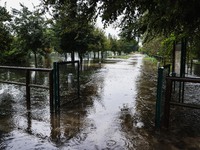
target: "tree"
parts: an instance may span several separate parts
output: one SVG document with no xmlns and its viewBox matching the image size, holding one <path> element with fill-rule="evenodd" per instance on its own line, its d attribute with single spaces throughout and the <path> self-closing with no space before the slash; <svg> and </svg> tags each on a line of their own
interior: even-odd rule
<svg viewBox="0 0 200 150">
<path fill-rule="evenodd" d="M 139 46 L 138 47 L 138 43 L 134 40 L 135 39 L 129 40 L 122 38 L 120 38 L 118 41 L 120 49 L 120 51 L 126 53 L 124 54 L 129 54 L 129 53 L 137 51 Z"/>
<path fill-rule="evenodd" d="M 88 41 L 89 46 L 88 49 L 89 47 L 88 51 L 93 51 L 94 53 L 94 58 L 96 58 L 96 53 L 98 53 L 98 59 L 100 59 L 100 51 L 101 53 L 101 58 L 103 58 L 103 52 L 106 51 L 106 48 L 105 44 L 107 39 L 104 32 L 101 29 L 97 28 L 94 27 L 94 28 L 91 35 L 90 36 L 90 37 Z"/>
<path fill-rule="evenodd" d="M 88 48 L 88 43 L 90 39 L 91 41 L 92 30 L 93 32 L 94 27 L 91 21 L 92 18 L 91 15 L 84 11 L 88 10 L 84 8 L 88 6 L 86 0 L 83 6 L 80 6 L 80 4 L 77 4 L 76 1 L 70 0 L 68 1 L 67 1 L 62 5 L 55 3 L 55 5 L 53 5 L 53 14 L 55 22 L 54 22 L 53 26 L 55 33 L 56 36 L 59 37 L 57 44 L 59 52 L 64 53 L 66 56 L 66 53 L 71 53 L 71 60 L 74 61 L 74 52 L 78 52 L 80 59 L 82 63 L 82 57 Z"/>
<path fill-rule="evenodd" d="M 20 4 L 22 8 L 20 11 L 15 9 L 13 9 L 13 13 L 15 16 L 13 24 L 13 30 L 22 50 L 27 52 L 31 51 L 34 53 L 35 59 L 35 67 L 37 67 L 37 53 L 41 51 L 46 45 L 43 44 L 46 43 L 44 44 L 48 43 L 43 41 L 46 41 L 44 34 L 44 32 L 46 28 L 46 26 L 44 18 L 42 17 L 43 13 L 42 13 L 39 8 L 32 12 L 27 9 L 29 8 L 25 6 L 21 4 Z"/>
<path fill-rule="evenodd" d="M 133 0 L 90 0 L 88 2 L 89 6 L 86 12 L 89 13 L 94 14 L 95 10 L 97 10 L 101 16 L 105 24 L 112 23 L 120 18 L 119 25 L 124 33 L 126 33 L 126 37 L 132 37 L 136 36 L 145 35 L 147 39 L 151 39 L 156 36 L 159 35 L 169 36 L 173 33 L 175 36 L 180 34 L 184 34 L 186 36 L 191 36 L 199 34 L 200 15 L 199 11 L 200 5 L 200 0 L 173 0 L 175 1 L 167 0 L 147 0 L 143 1 Z M 52 4 L 56 2 L 60 3 L 60 4 L 64 5 L 67 0 L 43 0 L 48 4 Z M 76 0 L 77 3 L 81 5 L 84 1 Z"/>
<path fill-rule="evenodd" d="M 9 50 L 10 50 L 11 45 L 12 41 L 12 37 L 9 31 L 9 28 L 7 24 L 8 21 L 11 21 L 11 16 L 7 11 L 5 7 L 1 7 L 0 5 L 0 54 L 1 52 L 0 59 L 1 63 L 5 58 L 5 53 Z"/>
</svg>

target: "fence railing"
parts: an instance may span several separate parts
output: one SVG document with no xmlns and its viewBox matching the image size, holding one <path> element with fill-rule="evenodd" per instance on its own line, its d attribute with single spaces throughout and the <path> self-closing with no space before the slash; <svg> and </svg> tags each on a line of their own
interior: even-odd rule
<svg viewBox="0 0 200 150">
<path fill-rule="evenodd" d="M 56 111 L 60 109 L 60 77 L 59 72 L 60 65 L 64 65 L 71 64 L 75 66 L 76 65 L 77 65 L 76 68 L 77 74 L 76 72 L 77 78 L 77 99 L 79 98 L 80 94 L 80 90 L 79 77 L 80 75 L 79 70 L 80 68 L 79 61 L 68 61 L 64 62 L 54 62 L 53 65 L 53 69 L 43 68 L 38 68 L 24 67 L 6 66 L 0 66 L 0 69 L 13 70 L 21 70 L 25 72 L 25 79 L 26 77 L 25 83 L 23 82 L 17 82 L 8 80 L 4 81 L 5 80 L 0 80 L 0 83 L 12 84 L 17 85 L 25 86 L 26 88 L 26 93 L 27 109 L 30 109 L 31 107 L 30 92 L 30 88 L 33 87 L 47 89 L 49 90 L 49 94 L 50 110 L 52 112 Z M 32 71 L 40 72 L 44 72 L 48 73 L 49 80 L 49 84 L 50 85 L 46 86 L 35 84 L 31 84 L 30 81 L 30 72 Z"/>
<path fill-rule="evenodd" d="M 31 107 L 31 103 L 30 98 L 31 92 L 30 88 L 33 87 L 41 88 L 46 89 L 50 90 L 49 91 L 50 110 L 53 111 L 54 107 L 53 106 L 53 69 L 43 68 L 39 68 L 23 67 L 7 66 L 0 66 L 0 69 L 13 70 L 21 70 L 25 72 L 25 76 L 26 80 L 25 83 L 21 82 L 9 81 L 10 80 L 6 81 L 0 80 L 0 83 L 12 84 L 17 85 L 25 86 L 26 88 L 26 95 L 27 109 L 30 109 Z M 33 71 L 40 72 L 44 72 L 48 73 L 49 81 L 49 86 L 45 86 L 41 85 L 33 84 L 30 83 L 30 72 Z"/>
<path fill-rule="evenodd" d="M 165 100 L 164 117 L 164 125 L 165 127 L 169 127 L 170 113 L 170 107 L 171 105 L 185 107 L 196 109 L 200 109 L 200 105 L 196 104 L 183 103 L 185 102 L 183 101 L 179 101 L 177 102 L 171 101 L 172 97 L 172 92 L 174 91 L 173 88 L 173 83 L 177 82 L 181 82 L 183 83 L 187 82 L 192 83 L 200 83 L 200 78 L 196 78 L 180 77 L 166 77 L 166 87 Z"/>
</svg>

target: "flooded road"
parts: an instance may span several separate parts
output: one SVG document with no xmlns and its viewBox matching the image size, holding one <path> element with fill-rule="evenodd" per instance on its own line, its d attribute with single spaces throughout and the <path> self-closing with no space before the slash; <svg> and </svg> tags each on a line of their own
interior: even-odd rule
<svg viewBox="0 0 200 150">
<path fill-rule="evenodd" d="M 128 117 L 134 114 L 136 110 L 136 106 L 137 86 L 136 81 L 140 74 L 140 67 L 142 63 L 143 55 L 136 55 L 130 59 L 126 60 L 127 61 L 122 60 L 116 63 L 110 64 L 106 64 L 103 68 L 99 70 L 99 73 L 95 74 L 95 78 L 92 79 L 98 81 L 91 81 L 91 84 L 97 84 L 97 96 L 92 97 L 94 102 L 92 107 L 87 110 L 87 120 L 88 128 L 85 133 L 85 140 L 81 141 L 81 145 L 70 146 L 76 149 L 120 149 L 129 148 L 131 141 L 128 141 L 126 137 L 126 133 L 124 133 L 123 128 L 124 119 L 130 121 Z M 132 123 L 132 125 L 138 128 L 142 128 L 143 124 L 140 120 L 135 120 L 135 123 Z"/>
<path fill-rule="evenodd" d="M 81 97 L 79 101 L 75 101 L 61 106 L 61 111 L 57 114 L 52 114 L 49 112 L 48 91 L 39 89 L 33 89 L 34 93 L 31 98 L 32 98 L 31 110 L 27 111 L 26 107 L 24 87 L 1 84 L 0 89 L 0 149 L 5 150 L 57 150 L 147 150 L 159 150 L 164 149 L 168 150 L 187 149 L 200 149 L 200 133 L 199 129 L 200 117 L 195 117 L 200 113 L 196 110 L 192 113 L 193 117 L 187 114 L 183 115 L 177 119 L 180 113 L 172 112 L 176 115 L 171 119 L 173 122 L 169 130 L 161 130 L 159 131 L 154 129 L 156 92 L 157 76 L 157 71 L 156 64 L 152 62 L 148 62 L 144 61 L 144 55 L 140 54 L 134 54 L 128 59 L 109 59 L 101 64 L 101 68 L 92 71 L 91 75 L 81 86 Z M 180 125 L 181 121 L 185 124 Z M 186 119 L 186 115 L 190 118 Z M 192 121 L 189 124 L 188 120 Z"/>
</svg>

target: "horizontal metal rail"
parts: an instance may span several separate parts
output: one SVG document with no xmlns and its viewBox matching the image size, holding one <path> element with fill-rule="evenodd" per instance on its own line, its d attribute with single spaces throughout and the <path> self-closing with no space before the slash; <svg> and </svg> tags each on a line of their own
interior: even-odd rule
<svg viewBox="0 0 200 150">
<path fill-rule="evenodd" d="M 0 66 L 0 69 L 6 69 L 19 70 L 24 70 L 35 71 L 48 72 L 52 70 L 53 69 L 45 68 L 37 68 L 27 67 L 23 67 L 9 66 Z"/>
<path fill-rule="evenodd" d="M 191 104 L 181 103 L 174 102 L 170 102 L 170 105 L 172 105 L 184 107 L 196 109 L 200 109 L 200 105 Z"/>
<path fill-rule="evenodd" d="M 199 83 L 200 83 L 200 78 L 196 78 L 182 77 L 165 77 L 168 79 L 172 81 L 186 82 Z"/>
<path fill-rule="evenodd" d="M 0 80 L 0 83 L 11 84 L 17 85 L 26 86 L 26 84 L 24 83 L 11 81 L 6 81 Z"/>
<path fill-rule="evenodd" d="M 49 89 L 49 87 L 47 86 L 39 85 L 33 84 L 29 84 L 29 87 L 32 87 L 45 89 Z"/>
<path fill-rule="evenodd" d="M 56 63 L 62 65 L 65 64 L 73 64 L 77 63 L 78 65 L 79 61 L 60 61 L 62 62 L 58 62 Z"/>
<path fill-rule="evenodd" d="M 23 86 L 26 86 L 26 83 L 17 82 L 11 81 L 6 81 L 0 80 L 0 83 L 11 84 Z M 41 85 L 34 84 L 30 84 L 27 86 L 32 87 L 34 87 L 46 89 L 50 89 L 48 88 L 50 87 Z"/>
</svg>

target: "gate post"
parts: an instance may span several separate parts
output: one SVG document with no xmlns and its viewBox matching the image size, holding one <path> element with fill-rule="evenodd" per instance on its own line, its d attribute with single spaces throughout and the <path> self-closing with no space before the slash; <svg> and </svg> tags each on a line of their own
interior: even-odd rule
<svg viewBox="0 0 200 150">
<path fill-rule="evenodd" d="M 53 62 L 53 84 L 54 98 L 54 106 L 55 112 L 57 109 L 57 100 L 58 94 L 57 81 L 57 62 Z"/>
<path fill-rule="evenodd" d="M 169 127 L 169 123 L 170 111 L 170 103 L 171 99 L 172 87 L 172 81 L 168 76 L 166 79 L 166 89 L 165 98 L 164 113 L 164 126 L 168 128 Z"/>
<path fill-rule="evenodd" d="M 155 126 L 156 128 L 160 128 L 161 124 L 161 106 L 162 94 L 162 90 L 163 74 L 163 69 L 165 68 L 161 67 L 159 69 L 158 67 L 158 72 L 157 87 L 157 94 L 156 103 L 156 107 L 155 122 Z"/>
<path fill-rule="evenodd" d="M 54 89 L 53 87 L 54 91 L 54 102 L 55 106 L 54 106 L 56 113 L 60 107 L 60 101 L 59 86 L 59 69 L 58 62 L 54 62 L 53 65 L 53 79 L 54 85 L 53 83 Z"/>
<path fill-rule="evenodd" d="M 31 102 L 30 101 L 30 85 L 29 87 L 30 81 L 30 72 L 27 68 L 26 71 L 26 97 L 27 105 L 27 109 L 30 110 L 31 105 L 30 107 L 31 103 L 30 105 Z"/>
</svg>

